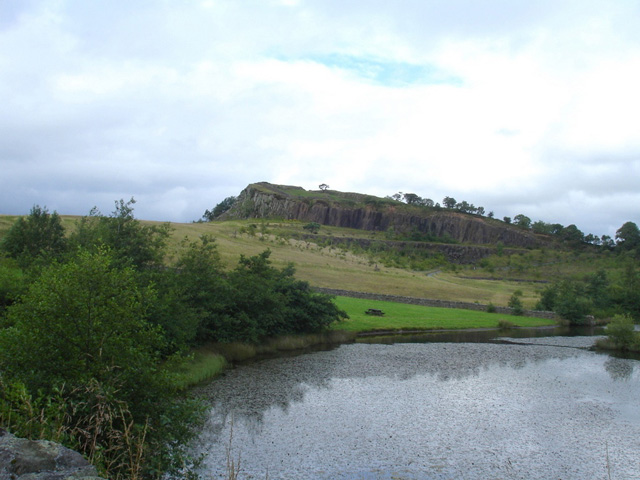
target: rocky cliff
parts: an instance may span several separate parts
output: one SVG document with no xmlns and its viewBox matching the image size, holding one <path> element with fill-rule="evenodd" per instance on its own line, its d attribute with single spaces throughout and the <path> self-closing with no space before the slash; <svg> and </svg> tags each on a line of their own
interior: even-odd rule
<svg viewBox="0 0 640 480">
<path fill-rule="evenodd" d="M 416 231 L 436 237 L 449 238 L 461 243 L 480 245 L 494 245 L 500 242 L 506 246 L 527 248 L 540 246 L 549 242 L 548 238 L 539 236 L 500 221 L 449 210 L 410 206 L 393 200 L 353 193 L 346 193 L 333 191 L 321 192 L 311 192 L 298 187 L 275 185 L 264 182 L 250 185 L 242 191 L 233 207 L 220 218 L 278 218 L 314 222 L 325 225 L 375 231 L 385 231 L 392 229 L 397 232 L 409 232 Z"/>
</svg>

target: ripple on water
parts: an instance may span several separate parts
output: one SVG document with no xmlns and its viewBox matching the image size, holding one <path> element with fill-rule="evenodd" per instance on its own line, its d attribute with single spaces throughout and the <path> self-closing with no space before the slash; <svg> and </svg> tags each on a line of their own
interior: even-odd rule
<svg viewBox="0 0 640 480">
<path fill-rule="evenodd" d="M 193 450 L 207 455 L 202 468 L 209 478 L 224 478 L 227 450 L 233 429 L 232 456 L 241 459 L 241 478 L 272 479 L 482 479 L 486 478 L 561 479 L 608 478 L 607 456 L 612 479 L 640 478 L 640 415 L 638 403 L 640 384 L 636 361 L 617 359 L 561 344 L 551 347 L 545 338 L 530 345 L 448 344 L 344 345 L 332 351 L 264 361 L 234 369 L 201 391 L 212 403 L 209 420 Z"/>
</svg>

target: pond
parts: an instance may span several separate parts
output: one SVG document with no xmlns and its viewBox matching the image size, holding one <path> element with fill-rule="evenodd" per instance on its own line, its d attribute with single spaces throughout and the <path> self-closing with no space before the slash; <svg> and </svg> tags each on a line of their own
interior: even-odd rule
<svg viewBox="0 0 640 480">
<path fill-rule="evenodd" d="M 638 360 L 617 358 L 587 350 L 596 337 L 540 336 L 528 338 L 495 338 L 495 333 L 479 342 L 430 337 L 386 338 L 383 343 L 357 343 L 293 357 L 265 360 L 235 368 L 200 391 L 211 403 L 209 419 L 192 450 L 204 456 L 201 472 L 203 478 L 226 478 L 228 459 L 240 464 L 240 479 L 387 479 L 640 479 L 640 377 Z"/>
</svg>

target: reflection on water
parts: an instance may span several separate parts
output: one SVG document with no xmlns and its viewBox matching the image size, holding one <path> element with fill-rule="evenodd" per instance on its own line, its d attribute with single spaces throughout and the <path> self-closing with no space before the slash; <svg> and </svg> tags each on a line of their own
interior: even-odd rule
<svg viewBox="0 0 640 480">
<path fill-rule="evenodd" d="M 503 337 L 515 338 L 567 337 L 604 335 L 605 327 L 585 327 L 551 326 L 552 327 L 531 328 L 493 329 L 459 330 L 444 330 L 421 332 L 415 332 L 403 334 L 381 335 L 373 334 L 358 338 L 357 343 L 383 343 L 387 344 L 408 343 L 442 342 L 457 343 L 485 343 L 495 341 Z"/>
<path fill-rule="evenodd" d="M 530 344 L 467 343 L 417 343 L 417 338 L 406 338 L 395 344 L 353 344 L 322 352 L 288 358 L 274 359 L 238 367 L 200 391 L 212 404 L 209 420 L 195 448 L 195 453 L 207 453 L 204 469 L 212 478 L 224 478 L 227 448 L 233 421 L 234 454 L 241 455 L 244 478 L 300 478 L 372 479 L 511 478 L 607 478 L 606 452 L 607 448 L 614 478 L 637 478 L 640 468 L 636 453 L 640 445 L 639 378 L 637 361 L 610 357 L 585 350 L 584 339 L 538 337 L 524 340 Z M 505 339 L 494 333 L 491 342 L 521 341 Z"/>
</svg>

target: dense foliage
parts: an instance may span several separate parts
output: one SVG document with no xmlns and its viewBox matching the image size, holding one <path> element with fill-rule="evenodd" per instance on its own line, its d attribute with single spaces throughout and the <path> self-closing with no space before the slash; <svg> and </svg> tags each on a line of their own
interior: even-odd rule
<svg viewBox="0 0 640 480">
<path fill-rule="evenodd" d="M 8 256 L 17 259 L 21 265 L 26 266 L 38 261 L 48 261 L 61 257 L 68 248 L 60 218 L 56 212 L 49 213 L 47 209 L 39 206 L 34 206 L 26 218 L 20 217 L 15 223 L 0 243 L 0 250 L 4 251 Z"/>
<path fill-rule="evenodd" d="M 616 315 L 612 321 L 607 326 L 606 330 L 609 344 L 602 342 L 599 344 L 602 346 L 618 350 L 640 352 L 640 332 L 635 331 L 635 326 L 631 317 L 624 315 Z"/>
<path fill-rule="evenodd" d="M 582 324 L 587 323 L 589 314 L 600 318 L 607 318 L 616 315 L 627 315 L 637 321 L 640 321 L 640 271 L 635 261 L 628 259 L 621 277 L 612 281 L 604 270 L 599 270 L 585 276 L 581 279 L 564 279 L 547 286 L 543 289 L 537 309 L 553 311 L 573 324 Z"/>
<path fill-rule="evenodd" d="M 185 461 L 181 450 L 199 417 L 197 403 L 182 397 L 175 388 L 167 365 L 174 365 L 189 348 L 205 342 L 258 341 L 268 336 L 319 331 L 347 315 L 326 296 L 313 292 L 307 283 L 295 279 L 293 265 L 278 269 L 271 265 L 268 250 L 253 257 L 241 256 L 237 267 L 231 271 L 224 270 L 213 238 L 204 237 L 194 242 L 184 241 L 175 262 L 165 259 L 170 226 L 146 226 L 133 217 L 133 200 L 116 202 L 116 210 L 108 217 L 95 211 L 78 222 L 74 231 L 66 237 L 57 214 L 35 207 L 26 219 L 18 219 L 0 246 L 5 257 L 0 257 L 0 425 L 19 435 L 57 440 L 83 452 L 110 479 L 156 478 Z"/>
</svg>

